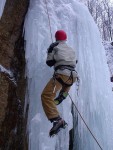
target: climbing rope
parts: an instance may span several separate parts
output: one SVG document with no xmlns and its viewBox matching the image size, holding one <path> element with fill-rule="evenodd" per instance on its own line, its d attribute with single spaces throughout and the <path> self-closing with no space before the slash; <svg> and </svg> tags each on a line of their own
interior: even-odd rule
<svg viewBox="0 0 113 150">
<path fill-rule="evenodd" d="M 53 42 L 52 34 L 51 23 L 49 13 L 47 5 L 47 0 L 45 0 L 46 7 L 47 13 L 49 24 L 50 32 L 51 38 L 52 44 Z"/>
<path fill-rule="evenodd" d="M 90 129 L 82 116 L 77 107 L 73 101 L 70 95 L 69 94 L 68 92 L 68 94 L 72 102 L 72 103 L 75 107 L 82 120 L 86 126 L 88 130 L 98 145 L 101 150 L 103 150 L 101 146 L 96 138 Z M 45 0 L 46 8 L 49 22 L 50 33 L 52 42 L 53 43 L 52 35 L 51 24 L 49 13 L 47 5 L 47 0 Z"/>
<path fill-rule="evenodd" d="M 69 93 L 68 94 L 70 99 L 72 103 L 75 107 L 82 120 L 90 133 L 98 145 L 101 150 L 103 150 L 101 146 L 96 138 L 90 129 L 82 116 L 77 107 L 73 101 Z"/>
</svg>

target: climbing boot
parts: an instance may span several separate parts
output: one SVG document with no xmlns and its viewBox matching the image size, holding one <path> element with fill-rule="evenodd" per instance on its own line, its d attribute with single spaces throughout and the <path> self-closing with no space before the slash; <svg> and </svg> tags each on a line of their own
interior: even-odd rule
<svg viewBox="0 0 113 150">
<path fill-rule="evenodd" d="M 50 137 L 55 135 L 59 133 L 58 132 L 62 129 L 65 129 L 67 125 L 67 123 L 61 118 L 58 119 L 53 121 L 53 126 L 50 131 L 49 134 Z"/>
</svg>

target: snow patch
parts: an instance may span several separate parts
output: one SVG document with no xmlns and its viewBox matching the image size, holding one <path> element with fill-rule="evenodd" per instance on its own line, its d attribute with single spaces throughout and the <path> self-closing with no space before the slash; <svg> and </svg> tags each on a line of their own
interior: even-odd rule
<svg viewBox="0 0 113 150">
<path fill-rule="evenodd" d="M 9 70 L 5 68 L 1 65 L 0 66 L 0 73 L 4 73 L 9 80 L 16 86 L 17 86 L 17 84 L 14 77 L 13 73 Z"/>
</svg>

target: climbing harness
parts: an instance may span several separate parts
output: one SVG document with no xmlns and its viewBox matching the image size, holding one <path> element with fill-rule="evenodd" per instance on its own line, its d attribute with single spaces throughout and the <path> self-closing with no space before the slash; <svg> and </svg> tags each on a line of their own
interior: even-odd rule
<svg viewBox="0 0 113 150">
<path fill-rule="evenodd" d="M 71 71 L 71 74 L 68 79 L 64 82 L 61 78 L 56 75 L 58 74 L 54 74 L 56 80 L 63 86 L 67 86 L 68 87 L 73 85 L 73 76 Z M 67 83 L 70 79 L 71 81 L 71 83 Z"/>
<path fill-rule="evenodd" d="M 57 66 L 55 69 L 54 78 L 60 83 L 61 83 L 62 86 L 67 86 L 68 87 L 73 85 L 73 71 L 75 71 L 74 67 L 67 65 L 59 65 L 61 66 Z M 60 77 L 58 77 L 56 72 L 58 69 L 62 70 L 66 69 L 70 70 L 70 75 L 68 79 L 64 82 Z M 68 83 L 68 81 L 71 81 L 71 83 Z"/>
<path fill-rule="evenodd" d="M 56 80 L 64 87 L 68 87 L 73 85 L 73 73 L 71 72 L 75 71 L 74 67 L 70 66 L 60 65 L 61 66 L 57 66 L 55 69 L 55 71 L 53 75 L 53 81 L 54 87 L 53 92 L 54 94 L 56 87 L 56 83 L 55 85 Z M 66 69 L 70 70 L 70 74 L 69 78 L 65 81 L 62 80 L 58 75 L 56 71 L 59 69 L 62 70 Z M 68 81 L 71 81 L 71 83 L 68 83 Z"/>
<path fill-rule="evenodd" d="M 103 149 L 94 135 L 88 126 L 83 117 L 79 111 L 77 107 L 73 101 L 69 93 L 68 94 L 70 99 L 72 103 L 75 107 L 75 108 L 77 111 L 82 120 L 90 133 L 98 145 L 101 150 L 103 150 Z"/>
<path fill-rule="evenodd" d="M 68 94 L 70 99 L 72 103 L 75 107 L 75 108 L 80 116 L 85 125 L 92 136 L 97 144 L 101 150 L 103 150 L 103 149 L 94 135 L 90 129 L 82 116 L 77 107 L 73 101 L 69 93 Z M 49 23 L 50 32 L 52 43 L 53 43 L 52 35 L 51 24 L 50 20 L 49 13 L 47 5 L 47 0 L 45 0 L 45 1 L 47 12 Z M 55 85 L 55 81 L 56 77 L 54 75 L 53 77 L 53 84 Z M 63 82 L 61 80 L 57 79 L 58 80 L 60 81 L 58 82 L 62 82 L 62 84 L 68 84 Z M 56 87 L 57 86 L 54 86 L 54 88 L 53 93 L 55 91 Z M 80 81 L 78 77 L 78 85 Z M 66 82 L 67 82 L 67 81 L 66 80 Z M 70 85 L 68 85 L 68 86 L 69 86 Z"/>
</svg>

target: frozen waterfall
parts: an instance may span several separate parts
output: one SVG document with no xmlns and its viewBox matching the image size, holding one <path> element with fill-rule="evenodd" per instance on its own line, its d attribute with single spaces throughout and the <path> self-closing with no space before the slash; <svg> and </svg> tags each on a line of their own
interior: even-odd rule
<svg viewBox="0 0 113 150">
<path fill-rule="evenodd" d="M 80 77 L 79 96 L 76 95 L 76 88 L 75 84 L 71 89 L 70 94 L 72 97 L 91 130 L 104 150 L 113 150 L 113 96 L 109 79 L 110 75 L 106 61 L 105 51 L 102 44 L 97 26 L 95 24 L 89 12 L 85 6 L 75 0 L 49 0 L 48 3 L 49 15 L 50 15 L 53 38 L 54 40 L 54 34 L 56 30 L 60 29 L 64 29 L 68 35 L 68 39 L 67 43 L 76 50 L 76 53 L 78 61 L 77 70 Z M 71 102 L 68 97 L 58 108 L 62 116 L 68 123 L 68 127 L 60 132 L 57 136 L 53 138 L 49 138 L 49 131 L 52 125 L 46 118 L 42 108 L 40 95 L 44 87 L 53 73 L 53 70 L 46 65 L 46 50 L 51 43 L 51 40 L 45 0 L 30 0 L 30 4 L 27 16 L 26 15 L 25 28 L 26 52 L 26 75 L 28 79 L 28 85 L 26 93 L 26 107 L 29 103 L 28 122 L 29 144 L 29 150 L 69 150 L 69 131 L 73 126 L 73 119 L 75 120 L 77 118 L 72 118 L 71 109 Z M 100 149 L 83 123 L 80 117 L 78 115 L 77 125 L 73 127 L 75 128 L 74 145 L 73 150 L 98 150 Z"/>
</svg>

